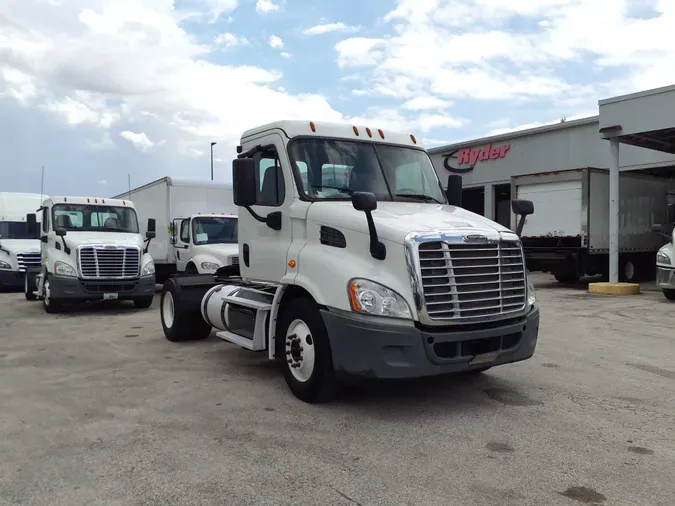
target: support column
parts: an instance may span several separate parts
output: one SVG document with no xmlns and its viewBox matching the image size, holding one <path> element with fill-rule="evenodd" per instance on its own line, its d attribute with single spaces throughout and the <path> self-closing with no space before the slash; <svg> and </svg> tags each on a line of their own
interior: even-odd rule
<svg viewBox="0 0 675 506">
<path fill-rule="evenodd" d="M 495 220 L 494 197 L 494 185 L 490 183 L 486 183 L 484 187 L 484 216 L 491 220 Z"/>
<path fill-rule="evenodd" d="M 620 197 L 619 190 L 619 137 L 613 137 L 609 139 L 611 152 L 611 164 L 609 170 L 609 275 L 609 283 L 617 283 L 619 280 L 619 201 Z"/>
</svg>

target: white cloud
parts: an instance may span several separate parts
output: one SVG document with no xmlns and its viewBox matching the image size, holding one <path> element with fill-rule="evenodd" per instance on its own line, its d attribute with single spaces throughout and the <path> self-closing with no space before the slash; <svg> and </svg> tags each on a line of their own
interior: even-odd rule
<svg viewBox="0 0 675 506">
<path fill-rule="evenodd" d="M 419 96 L 405 102 L 402 106 L 405 109 L 413 111 L 429 110 L 434 109 L 446 109 L 452 106 L 454 104 L 449 101 L 430 96 Z"/>
<path fill-rule="evenodd" d="M 229 33 L 221 33 L 214 39 L 214 43 L 226 49 L 238 46 L 250 44 L 246 37 L 242 36 L 238 36 L 234 34 L 227 32 Z"/>
<path fill-rule="evenodd" d="M 329 23 L 316 25 L 303 31 L 303 35 L 316 35 L 323 34 L 331 32 L 356 32 L 360 28 L 352 26 L 348 26 L 341 22 L 337 22 L 335 23 Z"/>
<path fill-rule="evenodd" d="M 284 51 L 283 50 L 280 54 L 280 56 L 286 59 L 290 59 L 292 56 L 292 54 L 288 52 Z"/>
<path fill-rule="evenodd" d="M 349 38 L 336 45 L 338 65 L 343 68 L 358 68 L 369 81 L 363 88 L 371 93 L 408 99 L 421 95 L 429 95 L 439 98 L 469 98 L 483 100 L 539 99 L 585 106 L 601 97 L 626 91 L 661 86 L 675 81 L 675 47 L 672 43 L 672 28 L 675 24 L 675 2 L 668 0 L 633 2 L 628 0 L 541 0 L 536 2 L 523 0 L 398 0 L 397 7 L 384 18 L 392 27 L 391 35 L 380 38 Z M 599 67 L 614 67 L 624 75 L 623 79 L 589 84 L 575 77 L 578 72 L 569 73 L 565 80 L 558 65 L 578 65 L 589 61 Z M 513 31 L 514 22 L 523 27 L 530 25 L 540 27 Z M 654 6 L 654 15 L 646 19 L 643 12 Z"/>
<path fill-rule="evenodd" d="M 97 184 L 104 186 L 108 186 L 108 181 L 104 179 L 97 181 Z"/>
<path fill-rule="evenodd" d="M 282 39 L 279 37 L 275 35 L 271 35 L 268 40 L 269 45 L 273 48 L 280 49 L 284 47 L 284 43 Z"/>
<path fill-rule="evenodd" d="M 146 151 L 152 148 L 154 144 L 148 137 L 145 132 L 136 133 L 129 131 L 122 131 L 119 136 L 130 142 L 134 147 L 140 151 Z"/>
<path fill-rule="evenodd" d="M 260 13 L 267 13 L 277 11 L 281 8 L 270 0 L 257 0 L 256 5 L 256 11 Z"/>
</svg>

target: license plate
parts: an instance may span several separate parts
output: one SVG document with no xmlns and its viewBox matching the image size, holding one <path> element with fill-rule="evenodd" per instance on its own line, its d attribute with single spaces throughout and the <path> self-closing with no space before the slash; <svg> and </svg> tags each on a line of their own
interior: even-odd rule
<svg viewBox="0 0 675 506">
<path fill-rule="evenodd" d="M 492 362 L 497 358 L 499 352 L 490 352 L 488 353 L 480 354 L 475 356 L 469 363 L 469 365 L 474 365 Z"/>
<path fill-rule="evenodd" d="M 118 293 L 104 293 L 103 296 L 103 300 L 114 300 L 118 299 Z"/>
</svg>

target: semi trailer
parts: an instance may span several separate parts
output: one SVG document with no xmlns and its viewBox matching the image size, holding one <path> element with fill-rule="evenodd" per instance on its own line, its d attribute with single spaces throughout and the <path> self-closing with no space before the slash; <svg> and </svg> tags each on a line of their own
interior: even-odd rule
<svg viewBox="0 0 675 506">
<path fill-rule="evenodd" d="M 219 182 L 192 180 L 165 177 L 115 197 L 132 199 L 140 221 L 153 218 L 157 221 L 157 234 L 148 248 L 155 265 L 157 282 L 162 283 L 173 274 L 213 274 L 220 267 L 238 263 L 237 224 L 237 209 L 233 201 L 231 184 Z"/>
<path fill-rule="evenodd" d="M 147 250 L 148 244 L 155 235 L 155 220 L 149 218 L 145 238 L 140 232 L 136 213 L 132 201 L 90 197 L 48 197 L 37 211 L 41 216 L 40 225 L 34 212 L 26 217 L 31 231 L 39 236 L 42 264 L 29 267 L 25 280 L 25 296 L 27 300 L 41 300 L 47 313 L 57 313 L 69 302 L 100 300 L 132 300 L 136 307 L 147 308 L 151 306 L 155 291 L 155 274 L 153 261 Z"/>
<path fill-rule="evenodd" d="M 26 270 L 31 266 L 40 265 L 41 261 L 39 237 L 34 229 L 29 229 L 29 225 L 26 220 L 28 214 L 33 213 L 40 207 L 43 195 L 31 193 L 0 192 L 0 288 L 20 289 L 24 286 Z"/>
<path fill-rule="evenodd" d="M 514 198 L 531 200 L 538 211 L 525 220 L 522 241 L 528 270 L 552 273 L 558 282 L 575 283 L 583 276 L 608 275 L 609 255 L 609 170 L 596 168 L 581 168 L 572 170 L 516 176 L 511 179 L 511 194 Z M 619 231 L 619 275 L 622 282 L 637 282 L 654 276 L 654 257 L 663 243 L 663 237 L 653 229 L 653 225 L 663 223 L 667 212 L 669 185 L 666 179 L 640 174 L 622 172 L 620 176 Z"/>
<path fill-rule="evenodd" d="M 159 316 L 165 337 L 172 342 L 206 339 L 215 326 L 217 337 L 251 351 L 264 353 L 270 360 L 281 360 L 287 385 L 296 397 L 307 402 L 329 401 L 341 383 L 352 379 L 413 378 L 460 372 L 482 372 L 494 366 L 525 360 L 534 354 L 539 332 L 539 311 L 534 290 L 523 264 L 523 253 L 517 232 L 461 208 L 461 176 L 450 175 L 445 193 L 429 157 L 414 135 L 403 135 L 360 126 L 302 121 L 280 121 L 245 131 L 232 169 L 234 200 L 239 209 L 239 264 L 220 267 L 215 274 L 175 277 L 163 283 Z M 534 212 L 531 201 L 513 200 L 512 208 L 521 218 Z M 336 166 L 343 175 L 335 177 Z"/>
</svg>

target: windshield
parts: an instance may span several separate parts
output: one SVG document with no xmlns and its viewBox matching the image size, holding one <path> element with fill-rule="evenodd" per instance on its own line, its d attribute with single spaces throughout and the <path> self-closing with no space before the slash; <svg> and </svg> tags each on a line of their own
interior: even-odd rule
<svg viewBox="0 0 675 506">
<path fill-rule="evenodd" d="M 356 191 L 365 191 L 374 193 L 378 200 L 416 201 L 447 203 L 443 189 L 427 153 L 419 149 L 381 145 L 363 142 L 346 141 L 323 139 L 299 139 L 292 142 L 289 148 L 289 153 L 294 169 L 299 172 L 305 194 L 312 199 L 350 199 L 351 194 Z"/>
<path fill-rule="evenodd" d="M 228 244 L 237 243 L 238 237 L 238 222 L 237 218 L 229 217 L 199 217 L 193 219 L 193 241 L 195 245 L 212 244 Z"/>
<path fill-rule="evenodd" d="M 55 228 L 62 227 L 69 231 L 90 231 L 138 233 L 139 230 L 136 213 L 131 207 L 102 206 L 78 204 L 57 204 L 52 209 L 52 218 Z"/>
<path fill-rule="evenodd" d="M 29 234 L 28 225 L 26 222 L 12 221 L 2 221 L 0 224 L 0 239 L 39 239 L 39 227 L 36 227 L 36 231 L 32 234 Z"/>
</svg>

